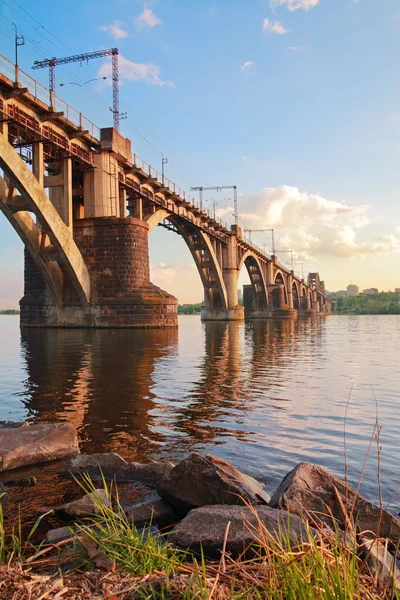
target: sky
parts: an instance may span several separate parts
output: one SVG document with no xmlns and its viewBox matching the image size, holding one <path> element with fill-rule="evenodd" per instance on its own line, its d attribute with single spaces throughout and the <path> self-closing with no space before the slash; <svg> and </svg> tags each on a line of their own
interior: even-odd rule
<svg viewBox="0 0 400 600">
<path fill-rule="evenodd" d="M 0 0 L 0 54 L 14 60 L 14 22 L 27 43 L 19 48 L 19 67 L 47 86 L 48 69 L 32 71 L 33 61 L 115 47 L 120 51 L 121 109 L 128 117 L 121 121 L 121 133 L 132 140 L 132 151 L 159 170 L 164 154 L 166 176 L 188 191 L 193 186 L 238 185 L 239 196 L 239 221 L 244 229 L 274 229 L 280 262 L 288 262 L 291 249 L 296 272 L 318 271 L 330 291 L 344 289 L 349 283 L 386 290 L 400 287 L 400 204 L 399 200 L 400 116 L 400 75 L 397 62 L 400 51 L 400 0 L 155 0 L 144 3 L 140 0 L 71 0 L 60 4 L 53 1 Z M 102 128 L 112 125 L 110 78 L 110 60 L 98 59 L 84 65 L 69 64 L 56 69 L 57 94 Z M 180 302 L 200 302 L 203 295 L 200 279 L 184 241 L 174 233 L 158 227 L 149 235 L 152 281 L 177 296 Z M 0 215 L 0 308 L 16 308 L 23 289 L 23 244 L 4 217 Z M 206 205 L 227 221 L 232 223 L 232 196 L 228 190 L 206 194 Z M 271 251 L 270 234 L 253 234 L 253 241 Z M 244 271 L 239 283 L 249 281 Z"/>
</svg>

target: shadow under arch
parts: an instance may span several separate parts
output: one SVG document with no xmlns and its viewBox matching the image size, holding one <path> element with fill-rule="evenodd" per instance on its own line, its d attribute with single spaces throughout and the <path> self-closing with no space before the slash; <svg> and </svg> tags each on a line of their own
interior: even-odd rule
<svg viewBox="0 0 400 600">
<path fill-rule="evenodd" d="M 293 308 L 296 310 L 300 310 L 301 306 L 300 303 L 300 299 L 299 288 L 295 280 L 294 282 L 293 280 L 292 287 L 292 288 Z"/>
<path fill-rule="evenodd" d="M 149 224 L 149 233 L 158 225 L 160 225 L 172 230 L 183 238 L 190 251 L 195 263 L 203 285 L 204 293 L 204 301 L 207 308 L 224 311 L 228 311 L 228 300 L 227 293 L 222 273 L 214 248 L 208 235 L 197 226 L 179 218 L 176 214 L 171 214 L 163 208 L 149 215 L 144 216 L 144 220 Z"/>
</svg>

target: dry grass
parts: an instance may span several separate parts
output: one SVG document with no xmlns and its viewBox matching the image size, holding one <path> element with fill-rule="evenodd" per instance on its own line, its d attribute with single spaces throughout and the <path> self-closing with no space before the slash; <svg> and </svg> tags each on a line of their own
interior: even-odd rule
<svg viewBox="0 0 400 600">
<path fill-rule="evenodd" d="M 356 535 L 344 542 L 343 537 L 321 528 L 317 534 L 310 530 L 308 538 L 304 543 L 293 545 L 284 527 L 273 537 L 260 520 L 255 526 L 248 525 L 256 539 L 257 544 L 251 560 L 246 553 L 234 560 L 223 548 L 220 561 L 212 562 L 196 558 L 178 550 L 167 542 L 139 534 L 128 520 L 104 507 L 103 513 L 94 517 L 80 527 L 80 539 L 88 555 L 78 557 L 81 565 L 74 568 L 70 567 L 75 556 L 67 540 L 55 546 L 48 546 L 16 563 L 10 563 L 0 568 L 0 600 L 83 600 L 87 598 L 110 600 L 341 600 L 392 600 L 398 597 L 390 586 L 382 587 L 371 577 L 357 553 Z M 69 571 L 63 573 L 64 565 L 69 565 Z M 229 524 L 225 536 L 225 543 L 228 536 Z"/>
</svg>

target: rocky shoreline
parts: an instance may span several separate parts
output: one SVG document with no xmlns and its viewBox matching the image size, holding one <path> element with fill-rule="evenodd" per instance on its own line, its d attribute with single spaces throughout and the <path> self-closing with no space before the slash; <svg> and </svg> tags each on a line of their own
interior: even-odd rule
<svg viewBox="0 0 400 600">
<path fill-rule="evenodd" d="M 44 542 L 50 545 L 80 537 L 74 523 L 98 511 L 99 502 L 108 507 L 112 502 L 104 488 L 104 482 L 129 483 L 142 483 L 154 490 L 154 499 L 124 507 L 125 514 L 138 528 L 151 525 L 161 531 L 168 530 L 168 541 L 178 548 L 198 556 L 202 554 L 209 560 L 219 560 L 222 550 L 233 558 L 252 554 L 252 549 L 258 544 L 257 527 L 260 523 L 273 538 L 284 535 L 292 547 L 303 543 L 311 536 L 317 537 L 325 529 L 356 540 L 357 553 L 368 565 L 372 575 L 383 584 L 394 583 L 400 591 L 400 574 L 398 556 L 400 541 L 400 521 L 391 514 L 363 498 L 353 489 L 321 467 L 302 462 L 286 475 L 271 498 L 256 480 L 242 473 L 229 463 L 212 455 L 201 456 L 195 452 L 177 464 L 156 462 L 145 464 L 126 461 L 117 454 L 110 453 L 86 455 L 80 454 L 76 429 L 68 423 L 31 425 L 18 423 L 2 423 L 0 427 L 0 472 L 10 471 L 22 467 L 69 457 L 61 470 L 63 475 L 77 480 L 88 475 L 95 484 L 96 489 L 77 500 L 54 507 L 54 512 L 69 525 L 47 531 Z M 15 478 L 12 485 L 35 485 L 32 478 Z"/>
</svg>

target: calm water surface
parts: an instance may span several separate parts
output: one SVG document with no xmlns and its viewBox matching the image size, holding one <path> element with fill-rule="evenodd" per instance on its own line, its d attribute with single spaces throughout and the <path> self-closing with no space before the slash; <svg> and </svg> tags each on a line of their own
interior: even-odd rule
<svg viewBox="0 0 400 600">
<path fill-rule="evenodd" d="M 18 317 L 0 316 L 0 420 L 69 421 L 78 428 L 83 452 L 117 452 L 127 459 L 146 462 L 152 459 L 178 460 L 193 451 L 213 453 L 230 461 L 241 470 L 262 480 L 272 492 L 283 476 L 301 460 L 318 463 L 341 477 L 344 471 L 344 418 L 347 400 L 350 396 L 347 422 L 347 449 L 350 479 L 355 484 L 361 472 L 378 411 L 382 444 L 381 473 L 385 500 L 389 499 L 400 474 L 400 316 L 336 316 L 291 322 L 219 323 L 202 324 L 197 316 L 181 317 L 178 331 L 88 330 L 67 330 L 33 329 L 20 332 Z M 361 491 L 371 499 L 377 500 L 377 452 L 374 440 Z M 394 513 L 400 510 L 400 495 L 396 493 L 391 509 Z"/>
</svg>

